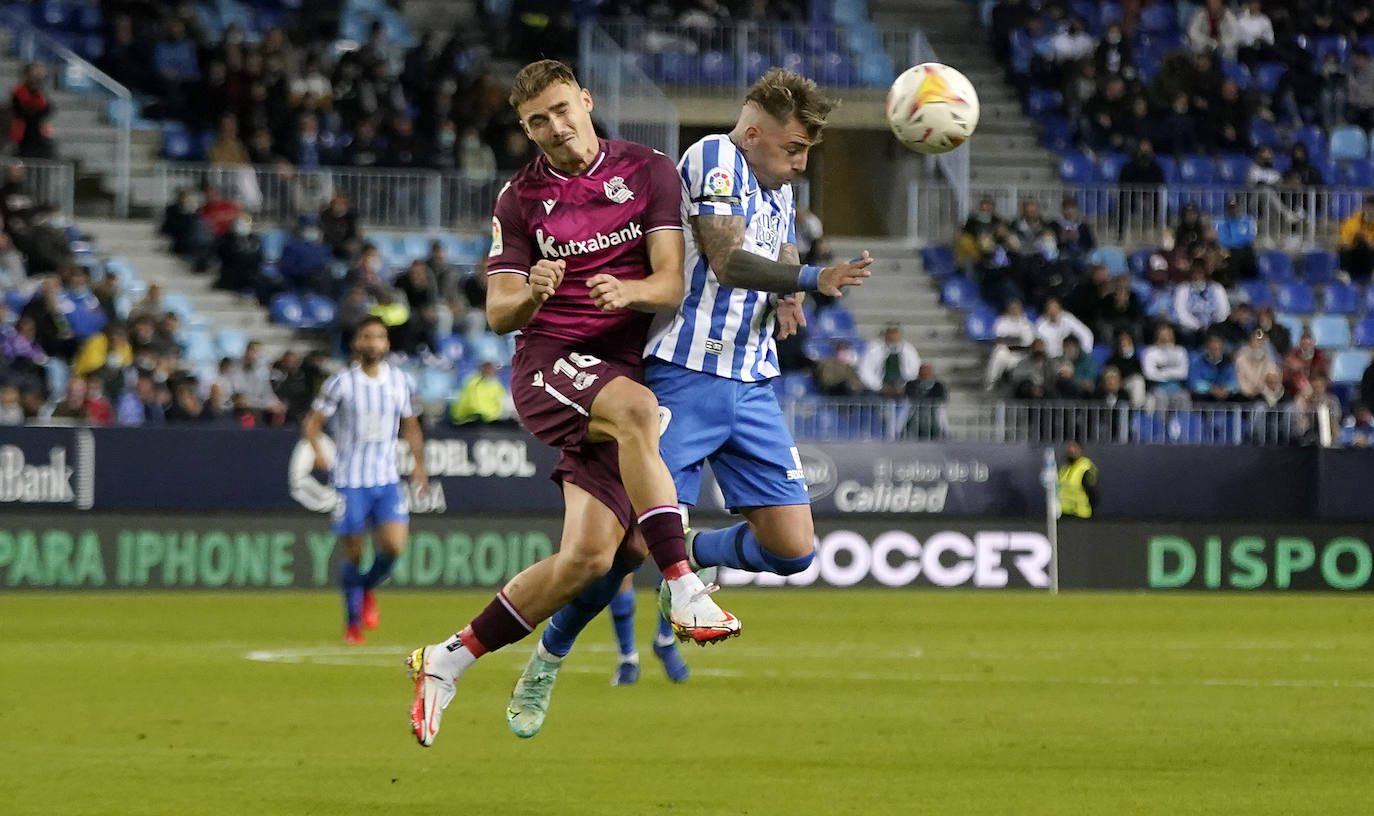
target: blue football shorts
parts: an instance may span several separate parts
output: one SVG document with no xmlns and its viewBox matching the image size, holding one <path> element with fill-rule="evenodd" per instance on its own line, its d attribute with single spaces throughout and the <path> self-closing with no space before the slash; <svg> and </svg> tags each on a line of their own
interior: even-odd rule
<svg viewBox="0 0 1374 816">
<path fill-rule="evenodd" d="M 367 532 L 368 528 L 394 522 L 408 523 L 408 497 L 399 482 L 385 485 L 353 488 L 345 487 L 337 488 L 340 499 L 334 510 L 334 534 L 339 535 L 359 535 Z"/>
<path fill-rule="evenodd" d="M 688 369 L 655 359 L 646 363 L 645 381 L 656 396 L 660 406 L 660 452 L 675 481 L 680 504 L 697 504 L 703 465 L 708 461 L 729 509 L 810 504 L 800 458 L 773 390 L 768 382 L 742 382 Z"/>
</svg>

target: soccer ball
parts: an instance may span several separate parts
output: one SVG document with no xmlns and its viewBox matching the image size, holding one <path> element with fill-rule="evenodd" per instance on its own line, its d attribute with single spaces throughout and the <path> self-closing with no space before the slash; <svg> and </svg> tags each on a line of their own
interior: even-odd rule
<svg viewBox="0 0 1374 816">
<path fill-rule="evenodd" d="M 887 100 L 886 114 L 890 129 L 901 143 L 915 152 L 926 154 L 945 153 L 959 146 L 973 133 L 978 123 L 980 107 L 977 95 L 969 80 L 957 70 L 939 63 L 923 63 L 906 70 L 892 83 Z"/>
</svg>

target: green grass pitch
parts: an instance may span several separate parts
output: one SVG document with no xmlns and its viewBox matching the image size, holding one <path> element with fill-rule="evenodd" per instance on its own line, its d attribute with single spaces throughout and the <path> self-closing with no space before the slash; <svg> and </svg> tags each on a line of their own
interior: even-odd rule
<svg viewBox="0 0 1374 816">
<path fill-rule="evenodd" d="M 329 593 L 147 594 L 36 594 L 0 596 L 0 812 L 8 814 L 408 814 L 1169 814 L 1368 813 L 1374 796 L 1374 609 L 1367 598 L 1308 595 L 1065 595 L 876 591 L 728 591 L 720 597 L 745 622 L 742 639 L 686 653 L 695 673 L 683 687 L 669 684 L 647 650 L 653 604 L 641 593 L 638 615 L 644 676 L 633 688 L 609 687 L 614 660 L 608 620 L 597 619 L 561 675 L 545 731 L 530 741 L 512 737 L 503 718 L 507 695 L 533 641 L 484 658 L 463 680 L 433 749 L 418 748 L 406 727 L 411 691 L 401 664 L 410 647 L 448 635 L 486 602 L 486 593 L 382 592 L 383 622 L 367 646 L 350 650 L 337 641 L 338 601 Z"/>
</svg>

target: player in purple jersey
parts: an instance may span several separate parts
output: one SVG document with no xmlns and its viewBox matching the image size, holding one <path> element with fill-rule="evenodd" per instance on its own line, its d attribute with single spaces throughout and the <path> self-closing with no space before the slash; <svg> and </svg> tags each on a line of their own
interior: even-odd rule
<svg viewBox="0 0 1374 816">
<path fill-rule="evenodd" d="M 661 153 L 628 142 L 598 139 L 591 121 L 592 99 L 565 64 L 547 59 L 524 67 L 513 82 L 510 100 L 528 137 L 540 147 L 540 155 L 516 174 L 499 195 L 493 225 L 486 310 L 489 323 L 498 334 L 520 330 L 512 371 L 512 398 L 527 430 L 562 451 L 553 475 L 565 494 L 565 522 L 559 552 L 519 573 L 469 625 L 444 642 L 415 649 L 408 660 L 416 687 L 411 712 L 412 730 L 422 746 L 433 744 L 443 710 L 454 696 L 456 680 L 482 655 L 517 641 L 597 578 L 631 572 L 649 551 L 663 575 L 672 598 L 668 618 L 679 638 L 705 644 L 739 634 L 739 622 L 710 599 L 711 591 L 688 567 L 675 485 L 658 452 L 659 405 L 642 381 L 642 353 L 653 311 L 678 308 L 684 293 L 683 187 L 673 162 Z"/>
</svg>

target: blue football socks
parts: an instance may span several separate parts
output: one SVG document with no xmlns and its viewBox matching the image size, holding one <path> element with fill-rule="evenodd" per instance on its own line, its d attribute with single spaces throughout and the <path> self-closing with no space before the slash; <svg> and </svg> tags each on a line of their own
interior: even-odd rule
<svg viewBox="0 0 1374 816">
<path fill-rule="evenodd" d="M 700 566 L 721 566 L 756 572 L 767 572 L 782 575 L 790 575 L 804 571 L 813 561 L 814 553 L 794 558 L 785 558 L 774 554 L 762 547 L 747 522 L 741 522 L 729 527 L 716 530 L 706 530 L 696 533 L 691 545 L 692 559 Z"/>
<path fill-rule="evenodd" d="M 360 624 L 364 588 L 363 583 L 363 578 L 356 563 L 346 560 L 340 562 L 339 573 L 340 585 L 343 595 L 347 620 L 347 624 L 351 626 Z"/>
<path fill-rule="evenodd" d="M 635 596 L 632 588 L 618 592 L 612 599 L 609 606 L 612 617 L 613 626 L 619 647 L 619 652 L 622 657 L 627 657 L 635 653 L 634 630 Z"/>
<path fill-rule="evenodd" d="M 638 566 L 627 566 L 617 560 L 610 571 L 589 585 L 573 600 L 554 613 L 544 631 L 541 642 L 545 649 L 553 655 L 565 656 L 570 652 L 577 637 L 587 624 L 609 604 L 618 592 L 625 575 L 632 573 Z"/>
<path fill-rule="evenodd" d="M 371 590 L 381 583 L 389 576 L 397 557 L 379 550 L 374 555 L 371 566 L 361 579 L 363 590 Z"/>
</svg>

